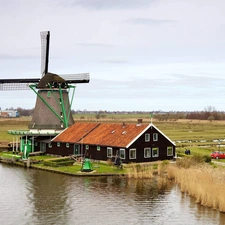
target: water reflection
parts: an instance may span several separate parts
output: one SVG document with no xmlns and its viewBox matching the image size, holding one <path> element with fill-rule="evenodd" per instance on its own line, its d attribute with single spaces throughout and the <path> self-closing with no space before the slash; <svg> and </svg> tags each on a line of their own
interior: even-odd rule
<svg viewBox="0 0 225 225">
<path fill-rule="evenodd" d="M 29 188 L 30 194 L 32 196 L 29 200 L 31 205 L 33 205 L 33 209 L 32 218 L 33 222 L 39 221 L 40 224 L 45 224 L 45 221 L 49 221 L 49 218 L 54 225 L 64 217 L 63 220 L 65 220 L 64 212 L 68 206 L 66 205 L 67 199 L 67 192 L 66 183 L 67 179 L 65 176 L 49 172 L 45 172 L 43 177 L 43 171 L 37 170 L 31 170 L 27 173 L 29 173 L 29 183 L 33 186 Z M 52 219 L 52 214 L 54 216 Z"/>
<path fill-rule="evenodd" d="M 181 193 L 178 186 L 169 181 L 165 189 L 158 189 L 156 181 L 138 180 L 114 177 L 94 177 L 90 178 L 86 177 L 74 177 L 57 174 L 44 171 L 20 168 L 0 164 L 0 175 L 2 179 L 0 187 L 0 207 L 1 211 L 0 224 L 76 224 L 80 225 L 89 223 L 101 225 L 120 224 L 214 224 L 225 224 L 225 215 L 214 210 L 196 204 L 194 200 L 185 194 Z"/>
</svg>

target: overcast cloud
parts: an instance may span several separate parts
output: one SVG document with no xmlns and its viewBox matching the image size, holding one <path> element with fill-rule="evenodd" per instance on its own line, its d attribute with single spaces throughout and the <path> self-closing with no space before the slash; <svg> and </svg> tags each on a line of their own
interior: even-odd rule
<svg viewBox="0 0 225 225">
<path fill-rule="evenodd" d="M 49 72 L 61 74 L 89 72 L 91 79 L 90 84 L 78 84 L 72 108 L 76 110 L 136 110 L 140 111 L 167 110 L 202 110 L 208 106 L 212 106 L 219 110 L 225 111 L 225 18 L 225 2 L 221 0 L 187 0 L 131 0 L 127 1 L 113 0 L 106 1 L 102 0 L 47 0 L 33 1 L 27 0 L 15 1 L 11 0 L 5 1 L 0 0 L 0 25 L 1 29 L 0 44 L 0 78 L 27 78 L 40 76 L 40 31 L 49 30 L 51 34 Z M 2 109 L 13 107 L 34 108 L 36 95 L 31 91 L 0 92 L 0 105 Z"/>
</svg>

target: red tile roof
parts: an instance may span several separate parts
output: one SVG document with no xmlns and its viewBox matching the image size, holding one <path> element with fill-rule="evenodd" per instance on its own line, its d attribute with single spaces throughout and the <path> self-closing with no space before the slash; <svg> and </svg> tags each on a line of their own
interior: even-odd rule
<svg viewBox="0 0 225 225">
<path fill-rule="evenodd" d="M 108 146 L 112 146 L 125 147 L 140 135 L 150 124 L 120 124 L 104 123 L 98 124 L 100 123 L 80 123 L 78 122 L 73 125 L 64 131 L 55 138 L 54 137 L 53 141 L 57 142 L 80 143 L 92 145 Z M 84 138 L 81 140 L 82 136 Z"/>
<path fill-rule="evenodd" d="M 76 143 L 80 140 L 92 130 L 97 126 L 100 124 L 98 123 L 75 123 L 75 124 L 66 129 L 58 135 L 51 141 L 56 142 L 63 142 L 72 143 Z"/>
<path fill-rule="evenodd" d="M 139 135 L 148 125 L 149 124 L 141 124 L 137 126 L 136 124 L 124 124 L 126 125 L 120 124 L 115 124 L 103 123 L 105 124 L 101 124 L 82 140 L 80 143 L 82 142 L 86 144 L 94 145 L 107 146 L 112 146 L 125 147 Z"/>
</svg>

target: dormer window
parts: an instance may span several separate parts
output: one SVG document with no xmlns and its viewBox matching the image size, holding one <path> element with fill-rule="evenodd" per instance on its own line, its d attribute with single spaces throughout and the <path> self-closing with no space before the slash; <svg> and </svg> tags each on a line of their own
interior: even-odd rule
<svg viewBox="0 0 225 225">
<path fill-rule="evenodd" d="M 158 133 L 153 133 L 153 141 L 158 141 Z"/>
<path fill-rule="evenodd" d="M 150 135 L 151 134 L 147 133 L 145 135 L 145 142 L 149 142 L 150 140 Z"/>
</svg>

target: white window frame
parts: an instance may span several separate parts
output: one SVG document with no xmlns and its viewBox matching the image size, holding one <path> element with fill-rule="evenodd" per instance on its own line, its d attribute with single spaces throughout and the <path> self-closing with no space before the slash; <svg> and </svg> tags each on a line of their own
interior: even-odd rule
<svg viewBox="0 0 225 225">
<path fill-rule="evenodd" d="M 111 147 L 107 147 L 107 156 L 108 158 L 112 158 L 113 154 L 113 149 Z"/>
<path fill-rule="evenodd" d="M 119 153 L 121 159 L 125 159 L 126 157 L 126 156 L 125 152 L 126 154 L 125 149 L 121 149 L 120 148 Z M 121 152 L 123 152 L 124 157 L 121 156 Z"/>
<path fill-rule="evenodd" d="M 145 135 L 145 142 L 150 142 L 150 135 L 151 134 L 147 133 Z"/>
<path fill-rule="evenodd" d="M 168 146 L 167 149 L 167 156 L 173 156 L 173 146 Z M 170 155 L 168 152 L 170 149 L 172 152 Z"/>
<path fill-rule="evenodd" d="M 100 151 L 101 147 L 99 146 L 97 146 L 97 151 Z"/>
<path fill-rule="evenodd" d="M 87 151 L 89 149 L 89 145 L 86 145 L 85 148 Z"/>
<path fill-rule="evenodd" d="M 136 159 L 136 149 L 130 149 L 129 152 L 129 159 Z M 133 152 L 135 152 L 135 156 L 133 157 L 131 157 L 131 152 L 135 151 Z"/>
<path fill-rule="evenodd" d="M 69 143 L 66 143 L 66 148 L 69 148 Z"/>
<path fill-rule="evenodd" d="M 152 150 L 152 157 L 159 157 L 159 148 L 157 147 L 153 147 Z M 157 149 L 157 155 L 154 155 L 153 152 L 155 150 Z"/>
<path fill-rule="evenodd" d="M 144 158 L 151 158 L 151 148 L 149 147 L 145 148 L 144 149 Z M 149 152 L 149 156 L 146 155 L 146 151 L 148 150 Z"/>
<path fill-rule="evenodd" d="M 57 147 L 60 147 L 60 142 L 57 142 Z"/>
<path fill-rule="evenodd" d="M 50 143 L 52 142 L 48 143 L 48 147 L 51 148 L 52 148 L 52 143 Z"/>
<path fill-rule="evenodd" d="M 158 141 L 158 133 L 153 133 L 153 141 Z"/>
</svg>

